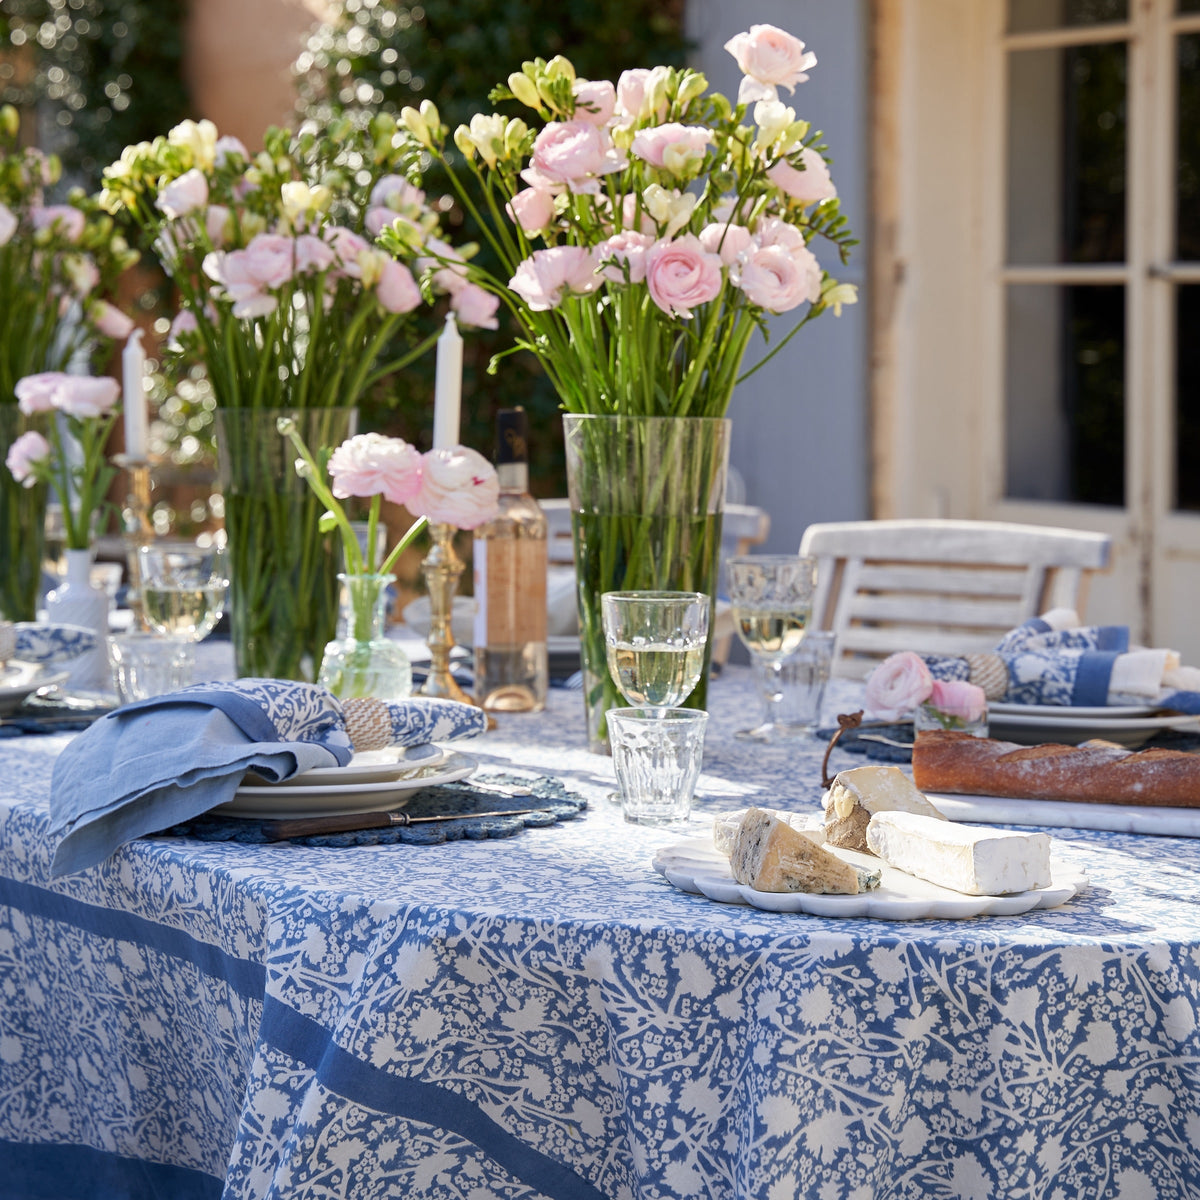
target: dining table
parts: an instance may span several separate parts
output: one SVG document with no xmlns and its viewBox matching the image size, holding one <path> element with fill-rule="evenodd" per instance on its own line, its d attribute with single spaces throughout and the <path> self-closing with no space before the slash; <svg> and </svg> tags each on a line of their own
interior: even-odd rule
<svg viewBox="0 0 1200 1200">
<path fill-rule="evenodd" d="M 750 670 L 732 665 L 710 684 L 705 758 L 690 821 L 666 829 L 627 823 L 615 802 L 612 759 L 588 751 L 581 693 L 554 687 L 544 713 L 497 714 L 495 730 L 455 747 L 475 761 L 479 780 L 553 780 L 587 804 L 572 818 L 500 829 L 450 825 L 416 839 L 362 835 L 271 842 L 210 839 L 174 830 L 134 840 L 98 866 L 52 880 L 49 793 L 54 762 L 74 733 L 29 734 L 0 740 L 0 1194 L 13 1200 L 431 1198 L 535 1200 L 991 1198 L 1165 1200 L 1200 1195 L 1200 840 L 1067 827 L 1050 829 L 1056 855 L 1087 876 L 1087 888 L 1061 905 L 1011 915 L 893 920 L 770 911 L 684 891 L 653 868 L 656 853 L 711 834 L 713 816 L 747 807 L 818 812 L 826 739 L 809 733 L 765 744 L 735 738 L 757 703 Z M 835 679 L 826 695 L 824 723 L 861 704 L 861 684 Z M 831 771 L 862 765 L 863 757 L 835 747 Z"/>
</svg>

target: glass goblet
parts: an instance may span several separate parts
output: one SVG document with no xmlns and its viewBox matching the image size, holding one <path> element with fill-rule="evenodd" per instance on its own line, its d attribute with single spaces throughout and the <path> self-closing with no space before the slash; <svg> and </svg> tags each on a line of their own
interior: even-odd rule
<svg viewBox="0 0 1200 1200">
<path fill-rule="evenodd" d="M 153 632 L 186 648 L 188 658 L 185 673 L 189 683 L 194 669 L 194 645 L 212 633 L 224 610 L 228 586 L 223 542 L 207 537 L 194 541 L 161 539 L 138 547 L 139 584 L 143 618 Z"/>
<path fill-rule="evenodd" d="M 763 718 L 757 726 L 734 733 L 737 738 L 766 741 L 793 735 L 795 731 L 779 724 L 775 717 L 775 707 L 782 697 L 778 673 L 785 660 L 799 649 L 811 617 L 815 576 L 815 559 L 793 555 L 761 555 L 730 558 L 727 562 L 728 587 L 732 613 L 739 637 L 750 653 L 764 708 Z"/>
</svg>

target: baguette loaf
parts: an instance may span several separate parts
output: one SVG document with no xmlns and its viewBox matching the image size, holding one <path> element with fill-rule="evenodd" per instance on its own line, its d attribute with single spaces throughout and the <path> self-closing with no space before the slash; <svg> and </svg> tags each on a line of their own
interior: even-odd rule
<svg viewBox="0 0 1200 1200">
<path fill-rule="evenodd" d="M 1200 756 L 1163 749 L 1135 751 L 1107 742 L 1095 741 L 1076 746 L 1053 744 L 1026 746 L 954 732 L 921 732 L 915 740 L 912 761 L 914 783 L 923 791 L 1117 804 L 1200 807 Z"/>
</svg>

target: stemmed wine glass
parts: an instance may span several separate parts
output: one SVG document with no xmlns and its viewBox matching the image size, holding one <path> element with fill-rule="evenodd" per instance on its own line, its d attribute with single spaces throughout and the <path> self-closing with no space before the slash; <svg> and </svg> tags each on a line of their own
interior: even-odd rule
<svg viewBox="0 0 1200 1200">
<path fill-rule="evenodd" d="M 229 584 L 226 569 L 223 539 L 206 536 L 195 541 L 161 539 L 138 547 L 139 586 L 143 617 L 153 631 L 178 644 L 186 659 L 185 675 L 189 683 L 194 670 L 194 646 L 211 633 L 223 613 Z"/>
<path fill-rule="evenodd" d="M 632 706 L 659 709 L 678 707 L 692 694 L 702 674 L 709 619 L 709 597 L 703 593 L 666 591 L 605 592 L 600 599 L 609 671 L 619 691 Z"/>
<path fill-rule="evenodd" d="M 729 597 L 738 635 L 751 654 L 756 678 L 764 703 L 764 717 L 756 727 L 736 732 L 738 738 L 766 742 L 793 733 L 775 721 L 775 706 L 783 696 L 778 677 L 783 662 L 799 648 L 811 617 L 815 576 L 815 559 L 797 556 L 762 555 L 730 558 L 727 563 Z"/>
</svg>

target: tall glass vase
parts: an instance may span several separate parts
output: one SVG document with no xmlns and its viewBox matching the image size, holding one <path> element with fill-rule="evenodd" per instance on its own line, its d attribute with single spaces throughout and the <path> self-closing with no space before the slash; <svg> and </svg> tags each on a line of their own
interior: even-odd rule
<svg viewBox="0 0 1200 1200">
<path fill-rule="evenodd" d="M 18 483 L 4 464 L 10 447 L 22 433 L 45 426 L 40 417 L 30 417 L 23 414 L 15 403 L 0 403 L 0 619 L 12 621 L 32 621 L 36 619 L 42 572 L 47 491 L 45 484 L 39 483 L 29 489 Z"/>
<path fill-rule="evenodd" d="M 339 698 L 370 697 L 389 701 L 407 698 L 412 692 L 412 672 L 409 660 L 399 645 L 386 637 L 386 611 L 389 585 L 396 579 L 393 574 L 341 574 L 342 596 L 337 638 L 325 647 L 318 682 Z"/>
<path fill-rule="evenodd" d="M 295 452 L 276 426 L 281 415 L 292 418 L 305 443 L 315 451 L 334 448 L 356 431 L 355 409 L 218 408 L 215 413 L 220 487 L 223 495 L 230 581 L 230 616 L 237 675 L 314 682 L 325 646 L 335 636 L 339 607 L 338 573 L 340 556 L 335 533 L 322 533 L 319 524 L 324 507 L 295 469 Z"/>
<path fill-rule="evenodd" d="M 727 419 L 565 415 L 564 426 L 575 557 L 585 704 L 590 749 L 607 753 L 606 711 L 625 704 L 608 673 L 599 596 L 613 590 L 694 590 L 715 598 L 731 423 Z M 700 682 L 686 705 L 704 708 L 711 648 L 711 632 Z"/>
</svg>

